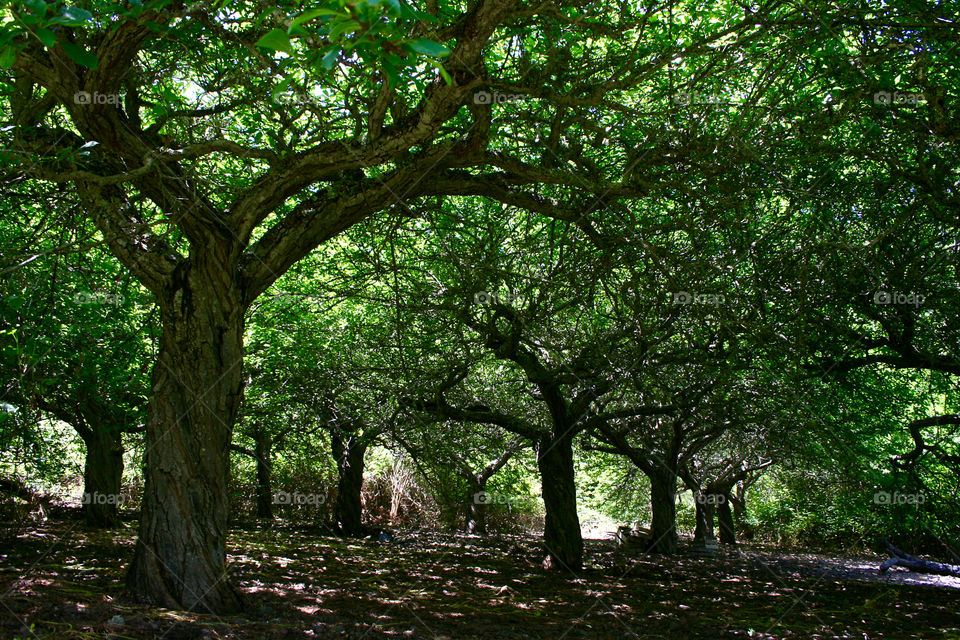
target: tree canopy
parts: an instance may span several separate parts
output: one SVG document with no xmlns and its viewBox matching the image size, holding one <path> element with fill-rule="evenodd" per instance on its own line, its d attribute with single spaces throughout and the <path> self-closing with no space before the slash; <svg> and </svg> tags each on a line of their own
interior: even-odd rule
<svg viewBox="0 0 960 640">
<path fill-rule="evenodd" d="M 380 516 L 484 534 L 522 516 L 542 525 L 541 566 L 578 576 L 587 564 L 583 534 L 595 517 L 642 523 L 627 537 L 652 553 L 675 554 L 689 515 L 697 545 L 732 544 L 757 530 L 877 546 L 887 536 L 953 555 L 960 521 L 960 395 L 960 207 L 957 14 L 948 3 L 651 0 L 642 2 L 329 0 L 325 2 L 30 0 L 0 10 L 0 379 L 2 468 L 18 472 L 24 445 L 55 452 L 45 441 L 50 419 L 75 431 L 84 449 L 84 513 L 90 526 L 117 526 L 124 474 L 136 476 L 139 529 L 125 584 L 129 600 L 160 607 L 229 615 L 244 608 L 243 592 L 227 577 L 228 533 L 245 509 L 238 483 L 254 487 L 255 517 L 270 522 L 308 512 L 329 531 L 344 537 L 386 536 Z"/>
</svg>

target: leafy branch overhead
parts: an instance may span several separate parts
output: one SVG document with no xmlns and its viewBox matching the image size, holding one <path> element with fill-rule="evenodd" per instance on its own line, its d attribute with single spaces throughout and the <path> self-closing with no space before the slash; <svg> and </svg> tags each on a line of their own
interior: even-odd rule
<svg viewBox="0 0 960 640">
<path fill-rule="evenodd" d="M 140 528 L 125 570 L 128 597 L 152 606 L 226 616 L 240 611 L 254 577 L 232 584 L 227 567 L 236 513 L 268 521 L 316 508 L 311 521 L 342 537 L 394 540 L 382 524 L 455 525 L 478 535 L 515 515 L 538 539 L 536 556 L 517 559 L 528 576 L 544 568 L 584 579 L 633 550 L 672 557 L 694 546 L 705 557 L 754 533 L 795 539 L 876 541 L 889 528 L 903 548 L 949 546 L 960 522 L 958 432 L 958 121 L 956 18 L 946 4 L 680 0 L 617 2 L 486 0 L 74 0 L 69 3 L 32 0 L 5 5 L 0 22 L 0 469 L 28 467 L 48 481 L 78 459 L 66 449 L 82 451 L 86 492 L 116 497 L 135 460 Z M 83 504 L 87 524 L 110 527 L 126 513 L 115 501 Z M 617 532 L 619 551 L 601 550 L 584 535 L 609 525 Z M 331 599 L 301 607 L 322 618 Z M 733 635 L 755 635 L 755 623 L 740 622 Z M 27 449 L 36 460 L 7 460 Z"/>
<path fill-rule="evenodd" d="M 416 36 L 426 25 L 438 23 L 438 17 L 399 1 L 339 0 L 328 5 L 285 14 L 281 8 L 269 9 L 249 19 L 251 27 L 279 22 L 285 27 L 274 27 L 254 42 L 257 47 L 301 58 L 304 65 L 317 70 L 330 71 L 338 64 L 381 68 L 394 87 L 400 80 L 400 71 L 425 63 L 436 67 L 449 83 L 451 77 L 438 61 L 451 53 L 449 48 L 430 39 Z M 96 51 L 72 41 L 61 27 L 69 27 L 80 33 L 107 24 L 115 25 L 124 20 L 138 20 L 154 11 L 163 11 L 181 4 L 168 0 L 155 0 L 145 3 L 133 2 L 127 7 L 113 5 L 99 6 L 96 16 L 86 9 L 33 0 L 11 11 L 12 17 L 0 25 L 0 68 L 12 68 L 23 39 L 38 39 L 47 49 L 61 51 L 78 65 L 95 70 L 99 63 Z M 144 24 L 160 33 L 176 37 L 176 29 L 146 19 Z M 225 15 L 229 10 L 227 1 L 213 6 Z M 180 10 L 187 19 L 191 16 L 191 8 L 185 6 Z M 205 3 L 197 3 L 201 11 L 206 9 Z"/>
<path fill-rule="evenodd" d="M 256 41 L 256 46 L 294 56 L 302 55 L 304 64 L 315 69 L 330 71 L 339 63 L 349 67 L 358 65 L 383 69 L 392 87 L 400 82 L 399 72 L 405 67 L 415 66 L 423 62 L 436 66 L 447 82 L 452 82 L 449 75 L 437 61 L 449 55 L 451 51 L 444 45 L 429 39 L 411 36 L 426 25 L 438 22 L 438 18 L 398 0 L 353 2 L 348 0 L 341 0 L 326 7 L 308 9 L 299 14 L 285 18 L 286 29 L 274 28 Z"/>
</svg>

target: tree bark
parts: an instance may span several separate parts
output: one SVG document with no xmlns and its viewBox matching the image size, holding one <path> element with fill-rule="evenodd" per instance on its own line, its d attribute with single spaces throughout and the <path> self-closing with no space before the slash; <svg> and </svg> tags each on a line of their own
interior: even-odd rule
<svg viewBox="0 0 960 640">
<path fill-rule="evenodd" d="M 544 543 L 547 555 L 544 561 L 544 568 L 557 568 L 578 571 L 583 565 L 583 544 L 577 510 L 572 445 L 572 437 L 560 430 L 563 435 L 556 437 L 545 436 L 538 442 L 537 461 L 541 477 L 542 493 L 545 509 L 545 520 Z"/>
<path fill-rule="evenodd" d="M 168 608 L 228 614 L 242 609 L 241 597 L 226 578 L 225 571 L 228 508 L 227 491 L 230 470 L 229 447 L 242 393 L 244 302 L 230 258 L 219 254 L 220 246 L 207 246 L 194 251 L 189 262 L 180 263 L 167 286 L 158 293 L 162 327 L 157 360 L 152 373 L 152 390 L 148 411 L 144 493 L 138 541 L 127 577 L 127 595 L 135 601 Z"/>
<path fill-rule="evenodd" d="M 82 512 L 87 525 L 105 528 L 116 525 L 119 521 L 119 507 L 123 465 L 122 431 L 91 423 L 91 427 L 82 434 L 86 449 L 84 476 L 84 491 L 82 505 Z"/>
<path fill-rule="evenodd" d="M 731 508 L 731 497 L 729 492 L 720 494 L 724 498 L 718 505 L 718 512 L 719 538 L 721 543 L 735 545 L 736 541 L 735 527 L 734 520 Z"/>
<path fill-rule="evenodd" d="M 652 541 L 650 551 L 658 553 L 671 554 L 677 552 L 678 536 L 676 528 L 676 489 L 677 475 L 664 468 L 650 475 L 652 519 L 651 531 Z"/>
<path fill-rule="evenodd" d="M 362 537 L 367 532 L 362 522 L 362 489 L 364 465 L 364 457 L 368 444 L 354 433 L 344 438 L 335 432 L 332 436 L 332 444 L 338 469 L 338 487 L 336 513 L 341 534 L 350 537 Z"/>
<path fill-rule="evenodd" d="M 273 443 L 271 436 L 258 426 L 254 433 L 256 467 L 257 483 L 257 519 L 274 520 L 273 505 L 272 478 L 271 450 Z"/>
<path fill-rule="evenodd" d="M 478 472 L 474 472 L 467 461 L 458 454 L 454 454 L 459 465 L 458 474 L 467 482 L 467 491 L 465 503 L 465 511 L 464 530 L 468 533 L 475 533 L 483 535 L 487 534 L 486 519 L 489 496 L 486 495 L 486 487 L 488 482 L 515 454 L 519 449 L 523 441 L 515 437 L 498 457 Z"/>
<path fill-rule="evenodd" d="M 880 573 L 884 573 L 893 566 L 903 566 L 913 571 L 938 575 L 951 576 L 960 577 L 960 565 L 952 565 L 930 561 L 926 561 L 908 554 L 893 545 L 885 538 L 884 543 L 891 554 L 891 558 L 880 565 Z"/>
<path fill-rule="evenodd" d="M 694 535 L 694 541 L 697 543 L 702 543 L 709 539 L 715 539 L 714 523 L 715 513 L 715 506 L 711 495 L 701 490 L 694 493 L 695 500 L 696 524 Z"/>
<path fill-rule="evenodd" d="M 752 540 L 754 536 L 753 530 L 746 520 L 746 512 L 745 491 L 738 487 L 737 491 L 737 495 L 730 493 L 730 498 L 735 526 L 735 530 L 739 531 L 742 539 Z"/>
<path fill-rule="evenodd" d="M 486 521 L 487 503 L 484 497 L 485 493 L 486 482 L 484 479 L 470 476 L 466 476 L 467 482 L 467 490 L 465 504 L 465 520 L 464 529 L 466 533 L 477 534 L 487 534 Z"/>
</svg>

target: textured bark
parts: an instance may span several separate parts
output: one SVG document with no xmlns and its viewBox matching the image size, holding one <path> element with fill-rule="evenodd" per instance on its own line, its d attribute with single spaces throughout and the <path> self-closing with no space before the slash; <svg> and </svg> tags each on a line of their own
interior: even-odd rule
<svg viewBox="0 0 960 640">
<path fill-rule="evenodd" d="M 723 494 L 725 499 L 718 505 L 718 521 L 720 538 L 720 542 L 733 545 L 736 544 L 735 526 L 733 515 L 731 508 L 731 499 L 729 493 Z"/>
<path fill-rule="evenodd" d="M 537 460 L 540 473 L 545 511 L 544 543 L 547 554 L 543 565 L 549 569 L 580 570 L 583 560 L 583 545 L 577 508 L 571 436 L 565 434 L 558 437 L 542 437 L 538 444 Z"/>
<path fill-rule="evenodd" d="M 479 499 L 477 494 L 485 494 L 486 480 L 481 478 L 467 476 L 467 488 L 465 504 L 465 517 L 464 530 L 468 533 L 483 534 L 487 534 L 486 519 L 487 505 L 485 501 Z"/>
<path fill-rule="evenodd" d="M 736 531 L 738 530 L 742 539 L 752 540 L 754 536 L 752 528 L 746 521 L 746 514 L 745 491 L 742 487 L 737 487 L 737 495 L 730 494 L 730 499 Z"/>
<path fill-rule="evenodd" d="M 95 527 L 110 527 L 119 523 L 119 505 L 123 467 L 123 451 L 121 431 L 97 425 L 93 426 L 82 434 L 86 449 L 84 476 L 84 499 L 82 511 L 86 523 Z"/>
<path fill-rule="evenodd" d="M 714 532 L 715 505 L 710 501 L 710 497 L 704 492 L 698 490 L 695 495 L 696 525 L 694 535 L 694 541 L 700 543 L 704 542 L 715 537 Z"/>
<path fill-rule="evenodd" d="M 274 518 L 273 507 L 272 476 L 271 451 L 273 443 L 272 438 L 258 427 L 254 434 L 257 484 L 257 519 L 271 520 Z"/>
<path fill-rule="evenodd" d="M 147 420 L 146 475 L 139 536 L 127 579 L 127 596 L 139 602 L 170 608 L 223 613 L 242 609 L 241 597 L 226 578 L 225 569 L 228 508 L 229 448 L 242 392 L 242 345 L 244 307 L 233 269 L 226 267 L 231 261 L 217 252 L 217 246 L 208 246 L 178 268 L 170 283 L 158 296 L 163 329 L 152 377 L 152 389 Z"/>
<path fill-rule="evenodd" d="M 361 537 L 367 533 L 362 521 L 362 491 L 364 464 L 364 457 L 368 444 L 356 435 L 349 435 L 345 438 L 335 432 L 332 437 L 333 451 L 338 466 L 338 488 L 336 508 L 336 515 L 342 536 Z"/>
<path fill-rule="evenodd" d="M 676 552 L 678 544 L 678 536 L 676 528 L 676 489 L 677 475 L 667 470 L 661 470 L 650 476 L 651 488 L 652 523 L 651 528 L 652 541 L 651 552 L 671 554 Z"/>
</svg>

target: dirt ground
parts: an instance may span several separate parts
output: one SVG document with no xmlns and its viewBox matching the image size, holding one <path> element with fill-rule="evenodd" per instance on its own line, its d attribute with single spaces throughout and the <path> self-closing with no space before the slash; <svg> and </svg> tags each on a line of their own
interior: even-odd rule
<svg viewBox="0 0 960 640">
<path fill-rule="evenodd" d="M 540 555 L 537 538 L 514 536 L 475 537 L 429 532 L 398 532 L 392 542 L 346 541 L 282 524 L 270 529 L 235 529 L 231 535 L 229 560 L 232 579 L 246 594 L 247 608 L 243 615 L 221 617 L 145 608 L 122 601 L 124 571 L 132 553 L 134 530 L 131 525 L 107 532 L 88 530 L 76 522 L 51 522 L 3 539 L 0 553 L 0 638 L 47 639 L 245 639 L 342 638 L 525 639 L 638 638 L 642 639 L 791 638 L 949 638 L 960 640 L 960 580 L 916 575 L 897 568 L 882 577 L 875 571 L 882 557 L 839 557 L 779 552 L 754 545 L 723 551 L 717 558 L 701 558 L 685 552 L 672 557 L 621 554 L 609 540 L 587 540 L 587 566 L 578 576 L 545 573 L 539 566 Z"/>
</svg>

